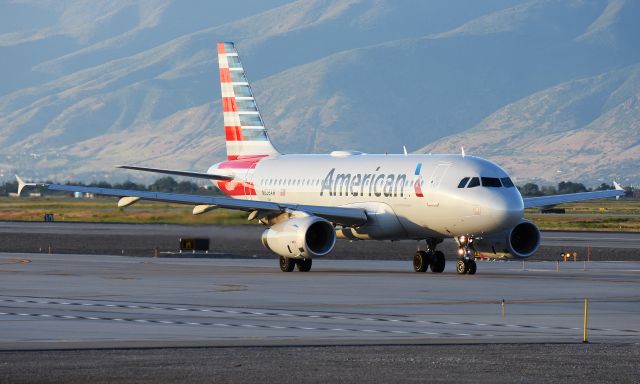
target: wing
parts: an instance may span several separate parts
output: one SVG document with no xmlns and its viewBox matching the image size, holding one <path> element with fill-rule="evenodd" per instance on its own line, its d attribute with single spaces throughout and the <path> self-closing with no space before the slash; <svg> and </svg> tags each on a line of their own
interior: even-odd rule
<svg viewBox="0 0 640 384">
<path fill-rule="evenodd" d="M 615 189 L 611 190 L 578 193 L 559 195 L 545 196 L 539 197 L 523 198 L 524 204 L 524 208 L 543 207 L 551 207 L 563 203 L 586 200 L 598 199 L 612 197 L 618 197 L 625 194 L 624 190 L 618 183 L 614 182 Z"/>
<path fill-rule="evenodd" d="M 185 171 L 154 168 L 122 165 L 117 167 L 120 168 L 134 170 L 150 172 L 167 174 L 190 177 L 206 179 L 219 180 L 231 180 L 234 178 L 230 176 L 213 174 L 196 172 Z"/>
<path fill-rule="evenodd" d="M 263 201 L 244 200 L 220 197 L 143 191 L 79 186 L 55 184 L 45 184 L 48 190 L 90 193 L 101 195 L 132 198 L 137 199 L 193 205 L 205 205 L 250 212 L 255 211 L 279 213 L 289 210 L 301 211 L 324 218 L 333 223 L 345 226 L 358 226 L 367 222 L 367 217 L 364 210 L 359 208 L 333 207 L 279 203 Z"/>
</svg>

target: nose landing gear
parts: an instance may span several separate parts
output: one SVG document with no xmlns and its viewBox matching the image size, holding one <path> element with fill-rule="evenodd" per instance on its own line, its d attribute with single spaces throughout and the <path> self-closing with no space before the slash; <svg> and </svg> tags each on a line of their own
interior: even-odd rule
<svg viewBox="0 0 640 384">
<path fill-rule="evenodd" d="M 470 245 L 472 243 L 473 239 L 467 236 L 462 235 L 456 239 L 459 245 L 458 253 L 459 257 L 456 264 L 456 270 L 458 274 L 468 274 L 472 275 L 476 273 L 477 267 Z"/>
</svg>

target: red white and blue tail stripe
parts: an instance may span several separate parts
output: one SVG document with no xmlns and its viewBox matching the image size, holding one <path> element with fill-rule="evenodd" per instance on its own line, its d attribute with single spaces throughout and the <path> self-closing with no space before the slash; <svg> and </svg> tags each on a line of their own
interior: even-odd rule
<svg viewBox="0 0 640 384">
<path fill-rule="evenodd" d="M 279 154 L 270 141 L 252 92 L 234 44 L 230 42 L 219 42 L 217 46 L 224 118 L 224 124 L 226 140 L 227 158 L 233 160 L 245 158 L 262 157 Z"/>
</svg>

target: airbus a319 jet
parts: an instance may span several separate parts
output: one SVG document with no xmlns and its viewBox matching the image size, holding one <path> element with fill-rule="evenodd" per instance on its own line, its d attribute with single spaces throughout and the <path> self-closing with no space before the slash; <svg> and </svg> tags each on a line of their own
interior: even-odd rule
<svg viewBox="0 0 640 384">
<path fill-rule="evenodd" d="M 540 232 L 536 226 L 523 218 L 523 209 L 531 207 L 550 207 L 565 202 L 621 196 L 624 192 L 616 182 L 614 190 L 529 198 L 523 198 L 505 170 L 488 160 L 463 154 L 388 154 L 369 154 L 348 150 L 339 150 L 326 154 L 281 154 L 272 144 L 234 44 L 226 42 L 217 43 L 227 160 L 213 165 L 204 173 L 134 166 L 119 166 L 127 169 L 198 178 L 209 179 L 228 197 L 217 197 L 102 188 L 55 184 L 43 184 L 48 190 L 82 192 L 120 197 L 118 207 L 128 206 L 141 199 L 194 205 L 193 214 L 200 214 L 219 208 L 247 211 L 249 220 L 257 220 L 267 227 L 261 237 L 264 246 L 279 256 L 279 268 L 285 272 L 311 270 L 313 260 L 332 252 L 337 239 L 368 240 L 414 240 L 427 242 L 413 257 L 414 271 L 441 273 L 445 268 L 445 256 L 437 247 L 446 238 L 454 238 L 459 247 L 456 269 L 459 274 L 474 274 L 477 268 L 475 258 L 479 255 L 495 258 L 527 258 L 535 253 L 540 243 Z M 18 177 L 20 191 L 26 186 L 38 185 L 24 182 Z"/>
</svg>

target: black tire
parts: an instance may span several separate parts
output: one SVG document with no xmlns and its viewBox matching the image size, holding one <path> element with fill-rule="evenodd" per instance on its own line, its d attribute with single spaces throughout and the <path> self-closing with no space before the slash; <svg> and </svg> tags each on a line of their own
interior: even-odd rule
<svg viewBox="0 0 640 384">
<path fill-rule="evenodd" d="M 446 263 L 444 254 L 440 251 L 435 251 L 433 255 L 433 260 L 431 264 L 430 263 L 430 268 L 433 273 L 441 273 L 444 271 Z"/>
<path fill-rule="evenodd" d="M 303 272 L 308 272 L 311 270 L 312 264 L 312 259 L 308 258 L 310 259 L 306 259 L 298 260 L 296 263 L 298 271 Z"/>
<path fill-rule="evenodd" d="M 469 259 L 467 263 L 468 267 L 468 274 L 471 275 L 475 274 L 477 270 L 477 265 L 475 260 L 471 259 L 470 261 Z"/>
<path fill-rule="evenodd" d="M 286 257 L 280 256 L 279 261 L 280 268 L 282 272 L 292 272 L 294 269 L 296 264 L 294 260 Z"/>
<path fill-rule="evenodd" d="M 458 259 L 456 265 L 456 270 L 458 274 L 466 274 L 468 271 L 468 266 L 464 259 Z"/>
<path fill-rule="evenodd" d="M 425 272 L 428 268 L 431 260 L 430 254 L 424 251 L 416 251 L 416 252 L 413 258 L 413 267 L 415 272 Z"/>
</svg>

